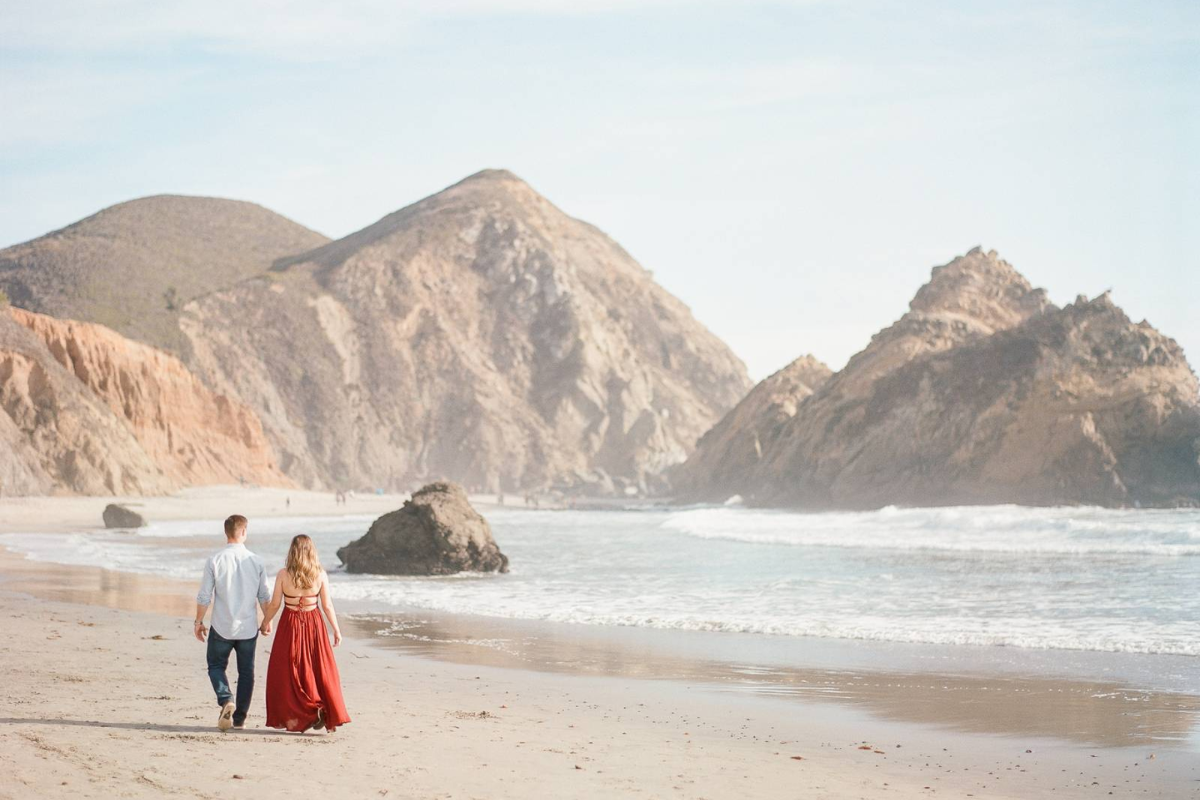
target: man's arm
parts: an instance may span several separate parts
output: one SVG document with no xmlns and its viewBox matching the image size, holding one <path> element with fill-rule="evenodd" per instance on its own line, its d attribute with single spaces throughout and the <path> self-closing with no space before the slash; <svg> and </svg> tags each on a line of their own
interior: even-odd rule
<svg viewBox="0 0 1200 800">
<path fill-rule="evenodd" d="M 207 631 L 203 623 L 204 617 L 211 602 L 215 586 L 215 575 L 212 560 L 206 561 L 205 570 L 200 589 L 196 598 L 196 609 L 194 627 L 194 634 L 199 641 L 204 642 L 206 637 Z"/>
<path fill-rule="evenodd" d="M 274 585 L 274 590 L 269 602 L 262 604 L 263 616 L 263 620 L 260 626 L 260 633 L 265 636 L 269 636 L 271 632 L 272 621 L 279 608 L 282 604 L 282 579 L 277 575 Z"/>
<path fill-rule="evenodd" d="M 271 598 L 271 593 L 267 586 L 265 566 L 260 562 L 258 562 L 259 578 L 257 593 L 257 599 L 260 606 L 265 613 Z"/>
</svg>

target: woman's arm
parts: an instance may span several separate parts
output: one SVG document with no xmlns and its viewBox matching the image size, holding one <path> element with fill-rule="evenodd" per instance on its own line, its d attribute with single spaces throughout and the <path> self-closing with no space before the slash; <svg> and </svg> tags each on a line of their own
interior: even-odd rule
<svg viewBox="0 0 1200 800">
<path fill-rule="evenodd" d="M 332 628 L 333 634 L 333 646 L 335 647 L 339 645 L 342 639 L 338 622 L 329 589 L 328 574 L 322 571 L 320 598 L 321 607 Z"/>
<path fill-rule="evenodd" d="M 274 584 L 273 592 L 270 600 L 263 608 L 264 618 L 260 626 L 260 633 L 265 636 L 270 635 L 272 620 L 277 613 L 282 603 L 283 580 L 286 570 L 281 570 L 277 575 Z"/>
</svg>

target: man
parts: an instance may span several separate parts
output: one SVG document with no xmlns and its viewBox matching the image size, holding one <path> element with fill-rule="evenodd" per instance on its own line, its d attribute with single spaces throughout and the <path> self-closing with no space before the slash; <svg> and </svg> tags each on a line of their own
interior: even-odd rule
<svg viewBox="0 0 1200 800">
<path fill-rule="evenodd" d="M 220 707 L 217 725 L 219 730 L 243 729 L 253 693 L 255 651 L 259 626 L 256 605 L 266 608 L 270 597 L 266 581 L 266 571 L 262 561 L 245 547 L 248 522 L 243 515 L 231 515 L 224 523 L 227 545 L 208 559 L 197 600 L 194 631 L 197 640 L 207 643 L 208 673 Z M 236 651 L 238 678 L 235 706 L 226 673 L 229 656 Z M 204 625 L 204 618 L 210 603 L 213 607 L 210 632 Z"/>
</svg>

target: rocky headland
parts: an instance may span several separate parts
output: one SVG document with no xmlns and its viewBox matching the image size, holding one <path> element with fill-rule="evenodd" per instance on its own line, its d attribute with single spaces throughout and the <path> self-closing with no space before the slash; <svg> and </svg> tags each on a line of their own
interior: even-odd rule
<svg viewBox="0 0 1200 800">
<path fill-rule="evenodd" d="M 1058 308 L 994 252 L 975 250 L 935 270 L 904 315 L 798 405 L 771 442 L 734 481 L 717 469 L 704 443 L 682 469 L 684 499 L 719 501 L 736 492 L 753 504 L 809 508 L 872 508 L 886 505 L 1021 504 L 1175 505 L 1200 503 L 1200 391 L 1180 346 L 1145 322 L 1134 323 L 1105 295 Z M 736 423 L 732 414 L 721 423 L 723 436 L 751 436 L 756 420 Z"/>
</svg>

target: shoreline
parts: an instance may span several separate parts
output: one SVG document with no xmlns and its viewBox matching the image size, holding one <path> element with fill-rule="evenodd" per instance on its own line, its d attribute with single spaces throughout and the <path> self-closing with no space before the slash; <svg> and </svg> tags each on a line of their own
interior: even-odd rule
<svg viewBox="0 0 1200 800">
<path fill-rule="evenodd" d="M 102 510 L 110 503 L 125 505 L 155 521 L 189 520 L 208 517 L 216 520 L 215 533 L 220 534 L 219 521 L 234 512 L 252 518 L 301 517 L 311 515 L 383 514 L 399 508 L 408 495 L 384 494 L 357 494 L 344 505 L 337 505 L 333 493 L 270 487 L 206 486 L 186 488 L 170 495 L 152 496 L 38 496 L 0 497 L 0 533 L 25 533 L 103 530 Z"/>
<path fill-rule="evenodd" d="M 231 751 L 211 722 L 202 647 L 189 637 L 193 586 L 164 577 L 33 561 L 0 547 L 0 610 L 11 623 L 10 641 L 29 642 L 27 649 L 0 648 L 0 667 L 15 678 L 13 695 L 0 710 L 0 764 L 30 791 L 0 796 L 216 796 L 202 776 L 215 753 L 231 759 L 231 772 L 263 778 L 255 791 L 271 796 L 270 781 L 291 769 L 328 769 L 315 784 L 344 794 L 416 797 L 731 797 L 754 796 L 891 797 L 960 796 L 1030 798 L 1103 795 L 1150 797 L 1195 796 L 1196 696 L 1141 691 L 1120 682 L 991 673 L 981 680 L 960 670 L 907 669 L 903 658 L 880 664 L 879 649 L 839 646 L 773 665 L 745 646 L 742 662 L 705 656 L 708 637 L 645 629 L 614 630 L 425 612 L 351 615 L 351 604 L 338 603 L 348 641 L 336 652 L 354 722 L 331 737 L 295 737 L 262 729 L 261 697 L 269 639 L 260 643 L 256 704 L 248 733 L 262 762 Z M 197 502 L 237 503 L 237 497 L 171 498 L 194 520 Z M 104 711 L 104 686 L 109 682 L 137 694 Z M 463 764 L 515 764 L 509 772 L 463 774 Z M 79 528 L 68 514 L 65 520 L 43 517 L 45 532 Z M 294 516 L 309 514 L 318 506 L 292 494 Z M 106 766 L 103 776 L 71 756 L 75 750 Z M 279 497 L 257 498 L 260 517 Z M 187 776 L 175 770 L 177 760 L 196 764 Z M 349 779 L 335 767 L 345 761 L 357 775 Z M 398 622 L 400 636 L 374 635 Z M 130 756 L 130 741 L 147 750 Z"/>
<path fill-rule="evenodd" d="M 1200 773 L 1191 754 L 1156 748 L 1091 746 L 1044 736 L 962 732 L 956 728 L 887 718 L 857 706 L 724 691 L 701 682 L 543 672 L 506 666 L 466 664 L 398 652 L 349 625 L 345 644 L 336 652 L 353 722 L 335 734 L 291 735 L 262 728 L 262 686 L 270 640 L 260 639 L 255 705 L 245 733 L 225 735 L 215 730 L 201 647 L 166 598 L 186 610 L 191 600 L 162 583 L 160 594 L 96 567 L 46 567 L 34 561 L 16 571 L 9 553 L 0 562 L 0 609 L 29 648 L 0 650 L 0 667 L 14 677 L 12 692 L 0 705 L 0 764 L 31 792 L 0 797 L 216 796 L 189 775 L 205 774 L 216 754 L 230 774 L 259 780 L 258 792 L 274 797 L 271 784 L 292 769 L 315 775 L 313 785 L 347 794 L 413 797 L 698 797 L 792 796 L 806 788 L 815 797 L 928 797 L 943 793 L 999 798 L 1090 797 L 1100 788 L 1129 797 L 1190 797 Z M 60 582 L 77 602 L 37 599 L 32 581 Z M 480 773 L 485 766 L 520 756 L 529 762 L 494 781 Z M 468 776 L 455 766 L 468 753 L 470 763 L 485 765 Z M 97 664 L 91 653 L 120 653 L 116 661 Z M 133 597 L 156 611 L 123 609 Z M 195 760 L 195 771 L 177 768 L 177 760 Z M 150 748 L 146 753 L 128 750 L 138 740 Z M 96 591 L 103 604 L 81 602 Z M 904 694 L 910 687 L 895 685 L 886 692 Z M 338 770 L 353 763 L 353 777 Z M 108 702 L 113 685 L 121 697 Z"/>
<path fill-rule="evenodd" d="M 1200 753 L 1200 694 L 1142 688 L 1111 667 L 1110 654 L 1099 653 L 1095 675 L 1045 674 L 1018 663 L 962 658 L 952 662 L 944 652 L 957 649 L 927 645 L 883 647 L 871 642 L 788 642 L 785 637 L 577 625 L 423 611 L 364 611 L 355 603 L 338 603 L 345 635 L 375 649 L 462 667 L 516 670 L 538 675 L 633 680 L 655 684 L 690 685 L 703 690 L 788 703 L 860 709 L 874 718 L 970 734 L 1058 740 L 1066 745 L 1107 749 L 1172 747 Z M 48 600 L 189 618 L 193 609 L 192 586 L 184 581 L 101 568 L 31 561 L 0 546 L 0 588 Z M 799 658 L 785 658 L 807 643 L 823 648 Z M 709 644 L 719 638 L 727 647 L 723 656 Z M 1049 663 L 1056 653 L 1037 653 Z"/>
</svg>

